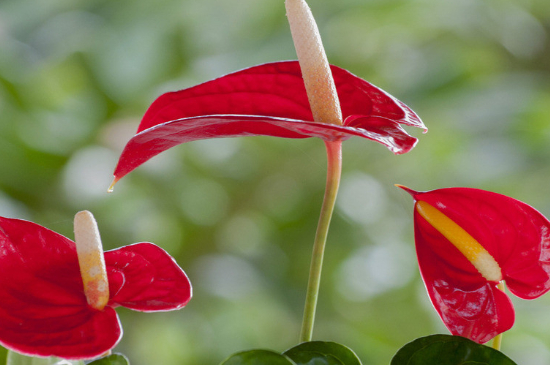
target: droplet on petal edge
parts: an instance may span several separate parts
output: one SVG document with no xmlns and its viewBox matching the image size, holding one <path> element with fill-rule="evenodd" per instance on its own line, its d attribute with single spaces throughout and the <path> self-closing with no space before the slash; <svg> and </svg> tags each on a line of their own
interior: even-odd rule
<svg viewBox="0 0 550 365">
<path fill-rule="evenodd" d="M 108 193 L 112 193 L 114 191 L 114 187 L 118 181 L 119 179 L 116 177 L 115 177 L 112 182 L 108 189 L 107 190 Z"/>
</svg>

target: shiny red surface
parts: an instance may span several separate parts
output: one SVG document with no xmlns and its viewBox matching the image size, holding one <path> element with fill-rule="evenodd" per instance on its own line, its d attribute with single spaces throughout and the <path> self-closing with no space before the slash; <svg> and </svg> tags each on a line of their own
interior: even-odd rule
<svg viewBox="0 0 550 365">
<path fill-rule="evenodd" d="M 510 292 L 523 299 L 535 299 L 550 290 L 550 222 L 539 212 L 527 204 L 506 196 L 478 189 L 464 188 L 449 188 L 423 192 L 417 192 L 406 189 L 416 201 L 425 201 L 438 209 L 469 233 L 490 253 L 500 266 L 505 283 Z M 440 233 L 435 229 L 415 210 L 414 218 L 416 250 L 421 273 L 432 303 L 451 333 L 469 338 L 479 343 L 485 343 L 498 334 L 511 328 L 514 322 L 514 312 L 510 298 L 496 287 L 497 283 L 487 281 L 467 259 Z"/>
<path fill-rule="evenodd" d="M 344 140 L 354 136 L 370 139 L 382 144 L 397 154 L 407 153 L 415 146 L 417 139 L 409 135 L 400 125 L 407 125 L 426 129 L 419 117 L 407 106 L 381 89 L 337 66 L 331 67 L 341 105 L 344 126 L 314 123 L 298 61 L 287 61 L 260 65 L 229 74 L 190 88 L 161 95 L 149 108 L 143 118 L 136 134 L 127 144 L 120 158 L 114 174 L 117 180 L 157 154 L 179 144 L 202 139 L 261 135 L 289 138 L 301 138 L 316 137 L 326 140 Z"/>
<path fill-rule="evenodd" d="M 31 222 L 0 217 L 0 343 L 7 348 L 28 355 L 55 356 L 67 359 L 86 359 L 101 355 L 115 346 L 122 336 L 122 329 L 114 307 L 122 306 L 141 311 L 151 311 L 179 309 L 191 299 L 191 285 L 186 275 L 171 257 L 162 249 L 150 243 L 140 243 L 105 252 L 105 256 L 110 290 L 110 302 L 101 312 L 88 305 L 85 296 L 74 242 L 63 236 Z"/>
</svg>

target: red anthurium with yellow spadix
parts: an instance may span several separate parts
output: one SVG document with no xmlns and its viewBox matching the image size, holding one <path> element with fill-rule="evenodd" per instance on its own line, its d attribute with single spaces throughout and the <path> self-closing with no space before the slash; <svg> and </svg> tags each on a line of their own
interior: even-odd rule
<svg viewBox="0 0 550 365">
<path fill-rule="evenodd" d="M 118 342 L 122 335 L 122 329 L 114 307 L 123 306 L 134 310 L 147 312 L 172 310 L 182 308 L 191 298 L 191 285 L 185 273 L 165 251 L 152 243 L 138 243 L 103 253 L 95 221 L 88 211 L 77 213 L 75 220 L 75 242 L 63 236 L 34 223 L 27 221 L 0 217 L 0 344 L 11 350 L 30 356 L 53 356 L 69 359 L 89 359 L 108 353 Z"/>
<path fill-rule="evenodd" d="M 397 154 L 407 153 L 415 146 L 417 139 L 409 135 L 400 125 L 407 125 L 426 129 L 419 117 L 406 105 L 379 88 L 341 68 L 334 66 L 330 67 L 340 102 L 343 125 L 315 121 L 312 113 L 298 60 L 264 64 L 248 68 L 190 88 L 161 95 L 149 108 L 143 118 L 136 134 L 125 146 L 114 173 L 115 182 L 152 157 L 178 144 L 202 139 L 247 136 L 271 136 L 289 138 L 317 137 L 327 141 L 347 140 L 354 135 L 379 142 Z"/>
<path fill-rule="evenodd" d="M 515 199 L 497 193 L 471 188 L 449 188 L 423 192 L 417 192 L 403 186 L 399 186 L 411 194 L 415 201 L 414 216 L 415 240 L 420 271 L 432 303 L 445 324 L 452 334 L 466 337 L 483 344 L 499 334 L 511 328 L 514 322 L 514 310 L 509 298 L 499 287 L 503 281 L 513 294 L 523 299 L 535 299 L 550 290 L 550 222 L 539 212 L 532 207 Z"/>
</svg>

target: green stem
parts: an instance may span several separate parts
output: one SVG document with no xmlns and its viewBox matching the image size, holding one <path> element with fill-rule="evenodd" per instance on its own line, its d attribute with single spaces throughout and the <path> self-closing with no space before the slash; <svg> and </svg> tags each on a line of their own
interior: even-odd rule
<svg viewBox="0 0 550 365">
<path fill-rule="evenodd" d="M 304 342 L 311 341 L 313 329 L 322 268 L 323 259 L 326 241 L 332 215 L 334 208 L 341 175 L 342 157 L 341 141 L 337 141 L 331 142 L 325 141 L 327 153 L 327 178 L 325 194 L 314 242 L 312 257 L 310 267 L 309 278 L 306 295 L 300 342 Z"/>
<path fill-rule="evenodd" d="M 500 351 L 502 339 L 502 333 L 499 334 L 493 338 L 492 347 L 493 349 L 498 350 Z M 501 290 L 503 292 L 505 292 L 505 289 L 504 282 L 502 281 L 497 284 L 497 288 Z"/>
</svg>

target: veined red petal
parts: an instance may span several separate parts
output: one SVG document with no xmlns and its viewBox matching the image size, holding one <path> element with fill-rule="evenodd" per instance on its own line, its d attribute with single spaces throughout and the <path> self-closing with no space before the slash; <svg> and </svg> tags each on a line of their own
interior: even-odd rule
<svg viewBox="0 0 550 365">
<path fill-rule="evenodd" d="M 151 243 L 138 243 L 110 251 L 104 253 L 109 279 L 111 298 L 109 305 L 113 306 L 120 305 L 132 309 L 142 311 L 154 311 L 179 309 L 186 305 L 191 298 L 192 292 L 191 284 L 185 273 L 168 253 L 161 248 Z"/>
<path fill-rule="evenodd" d="M 10 349 L 32 356 L 53 356 L 69 359 L 89 359 L 103 354 L 114 347 L 122 337 L 122 329 L 115 311 L 111 306 L 123 305 L 129 308 L 144 311 L 170 310 L 180 308 L 188 302 L 191 296 L 191 286 L 185 274 L 165 251 L 150 243 L 139 243 L 104 253 L 110 282 L 111 298 L 107 307 L 100 311 L 89 306 L 85 296 L 74 242 L 59 234 L 31 222 L 0 217 L 0 343 Z"/>
<path fill-rule="evenodd" d="M 427 222 L 415 210 L 415 239 L 419 268 L 431 302 L 446 326 L 452 334 L 466 337 L 479 343 L 483 343 L 488 341 L 498 334 L 510 329 L 514 322 L 514 313 L 511 301 L 506 295 L 496 288 L 496 283 L 489 283 L 466 258 L 446 238 Z"/>
<path fill-rule="evenodd" d="M 284 61 L 253 66 L 183 90 L 165 93 L 155 100 L 144 116 L 138 129 L 138 133 L 153 126 L 177 119 L 209 115 L 226 114 L 264 116 L 309 121 L 313 120 L 300 68 L 298 61 Z M 393 120 L 399 123 L 426 129 L 419 117 L 406 105 L 381 89 L 339 67 L 330 65 L 339 98 L 343 119 L 351 115 L 378 116 Z"/>
<path fill-rule="evenodd" d="M 114 174 L 116 181 L 157 154 L 176 145 L 200 139 L 262 135 L 289 138 L 300 138 L 317 137 L 326 140 L 345 140 L 355 135 L 380 142 L 396 154 L 406 153 L 415 146 L 417 139 L 409 135 L 399 124 L 426 129 L 421 120 L 409 107 L 377 87 L 336 66 L 331 67 L 341 105 L 344 122 L 344 126 L 314 123 L 298 61 L 287 61 L 266 64 L 248 68 L 190 88 L 164 94 L 154 101 L 144 116 L 136 134 L 127 144 L 120 158 Z"/>
<path fill-rule="evenodd" d="M 107 308 L 103 311 L 97 311 L 88 306 L 83 291 L 74 242 L 52 231 L 30 222 L 0 217 L 0 343 L 6 347 L 27 355 L 54 356 L 70 359 L 80 359 L 96 357 L 114 347 L 121 337 L 122 331 L 116 314 L 112 308 Z"/>
<path fill-rule="evenodd" d="M 501 267 L 504 279 L 511 292 L 523 299 L 534 299 L 550 290 L 550 223 L 542 214 L 532 207 L 518 200 L 499 194 L 478 189 L 464 188 L 438 189 L 430 192 L 415 194 L 415 199 L 425 201 L 435 206 L 475 238 L 495 259 Z"/>
<path fill-rule="evenodd" d="M 513 306 L 509 297 L 494 285 L 488 282 L 476 289 L 462 290 L 455 287 L 444 281 L 435 281 L 429 284 L 425 282 L 431 300 L 442 320 L 452 334 L 466 337 L 478 343 L 486 343 L 497 335 L 510 329 L 513 325 L 515 317 Z"/>
<path fill-rule="evenodd" d="M 382 118 L 367 118 L 354 116 L 345 121 L 351 125 L 342 126 L 272 117 L 243 115 L 207 115 L 176 120 L 155 126 L 137 134 L 129 140 L 122 153 L 114 173 L 117 180 L 121 178 L 151 158 L 168 149 L 180 144 L 197 140 L 219 137 L 257 136 L 259 135 L 289 138 L 300 138 L 317 137 L 327 140 L 344 140 L 354 136 L 364 137 L 381 143 L 397 154 L 405 153 L 409 151 L 416 145 L 417 139 L 407 134 L 398 123 Z"/>
<path fill-rule="evenodd" d="M 102 355 L 117 345 L 122 337 L 122 328 L 114 308 L 107 307 L 102 311 L 91 312 L 83 309 L 79 312 L 69 316 L 45 318 L 39 321 L 28 316 L 12 317 L 2 309 L 0 313 L 2 320 L 2 325 L 7 324 L 0 332 L 3 338 L 0 343 L 7 348 L 26 355 L 46 357 L 53 356 L 71 360 L 91 359 Z"/>
<path fill-rule="evenodd" d="M 500 267 L 503 279 L 512 293 L 524 299 L 534 299 L 550 290 L 550 247 L 549 242 L 550 222 L 539 212 L 527 204 L 506 196 L 478 189 L 464 188 L 454 188 L 442 189 L 426 192 L 416 192 L 405 188 L 416 201 L 426 202 L 435 207 L 471 235 L 494 259 Z M 497 283 L 487 281 L 456 247 L 429 223 L 415 210 L 415 238 L 420 270 L 432 302 L 445 323 L 452 333 L 468 337 L 481 343 L 510 328 L 513 323 L 513 309 L 509 299 L 496 288 Z"/>
</svg>

